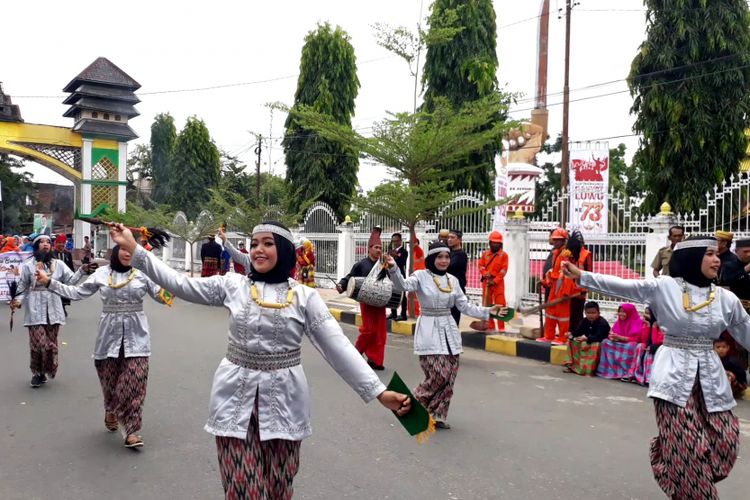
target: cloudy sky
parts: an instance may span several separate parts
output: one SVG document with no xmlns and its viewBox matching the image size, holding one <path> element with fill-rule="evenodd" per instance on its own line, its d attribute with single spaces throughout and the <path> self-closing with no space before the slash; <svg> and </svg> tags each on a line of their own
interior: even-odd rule
<svg viewBox="0 0 750 500">
<path fill-rule="evenodd" d="M 273 2 L 240 2 L 224 0 L 175 2 L 134 0 L 118 5 L 105 2 L 40 0 L 3 5 L 3 52 L 0 58 L 0 79 L 28 122 L 72 126 L 72 120 L 61 117 L 64 110 L 62 88 L 98 56 L 105 56 L 142 84 L 138 109 L 142 115 L 129 122 L 141 137 L 134 142 L 148 142 L 152 119 L 159 111 L 172 113 L 180 129 L 191 114 L 204 119 L 217 145 L 254 166 L 253 131 L 276 139 L 263 154 L 262 170 L 284 175 L 283 153 L 280 147 L 284 118 L 278 111 L 272 115 L 265 103 L 278 102 L 292 104 L 304 35 L 322 21 L 343 27 L 349 34 L 356 53 L 361 85 L 353 125 L 365 133 L 374 120 L 382 118 L 386 111 L 411 110 L 413 83 L 405 62 L 376 45 L 371 25 L 378 22 L 415 27 L 421 15 L 426 17 L 430 0 L 382 0 L 375 2 L 344 0 L 277 0 Z M 642 0 L 579 0 L 572 17 L 571 90 L 571 141 L 609 140 L 610 144 L 626 143 L 631 155 L 638 142 L 632 135 L 631 101 L 624 79 L 645 33 L 644 10 Z M 505 89 L 525 95 L 512 109 L 513 118 L 524 119 L 533 106 L 539 0 L 495 0 L 498 30 L 499 80 Z M 564 18 L 558 18 L 557 9 L 565 6 L 564 0 L 552 0 L 550 25 L 549 80 L 550 135 L 554 137 L 561 130 L 564 38 Z M 369 191 L 387 175 L 384 168 L 368 166 L 360 171 L 360 184 Z M 31 168 L 39 181 L 65 181 L 44 167 Z"/>
</svg>

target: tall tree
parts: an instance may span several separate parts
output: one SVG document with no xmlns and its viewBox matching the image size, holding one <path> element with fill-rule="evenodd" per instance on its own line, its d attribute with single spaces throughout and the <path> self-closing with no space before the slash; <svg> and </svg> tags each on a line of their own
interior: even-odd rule
<svg viewBox="0 0 750 500">
<path fill-rule="evenodd" d="M 33 215 L 27 207 L 27 197 L 32 195 L 33 187 L 30 173 L 17 173 L 12 170 L 24 167 L 23 162 L 4 153 L 0 153 L 0 184 L 2 192 L 2 226 L 0 230 L 4 233 L 20 233 L 31 228 Z"/>
<path fill-rule="evenodd" d="M 289 113 L 285 125 L 285 136 L 282 143 L 286 159 L 286 181 L 293 195 L 293 210 L 298 211 L 301 205 L 308 201 L 319 200 L 328 203 L 341 218 L 346 214 L 357 185 L 358 157 L 357 152 L 337 141 L 323 138 L 299 125 L 293 113 Z M 293 109 L 306 105 L 320 113 L 331 117 L 335 122 L 351 129 L 351 121 L 360 84 L 356 74 L 356 58 L 348 34 L 339 27 L 333 29 L 327 22 L 306 35 L 301 58 L 300 71 Z"/>
<path fill-rule="evenodd" d="M 168 113 L 161 113 L 156 116 L 151 128 L 151 136 L 150 140 L 151 150 L 152 181 L 153 187 L 151 197 L 156 203 L 165 203 L 169 198 L 170 165 L 174 152 L 177 136 L 176 129 L 173 117 Z"/>
<path fill-rule="evenodd" d="M 219 151 L 209 134 L 204 122 L 196 117 L 190 117 L 177 138 L 174 155 L 170 164 L 170 193 L 169 204 L 175 209 L 184 211 L 190 221 L 197 216 L 201 208 L 210 198 L 210 189 L 217 187 L 220 177 L 221 163 Z"/>
<path fill-rule="evenodd" d="M 152 170 L 151 149 L 149 145 L 145 144 L 137 144 L 133 150 L 131 150 L 128 156 L 126 176 L 127 185 L 126 196 L 128 202 L 135 203 L 143 207 L 150 208 L 153 204 L 151 194 L 153 193 L 147 187 L 153 188 L 153 177 Z"/>
<path fill-rule="evenodd" d="M 427 38 L 427 51 L 422 79 L 425 85 L 424 104 L 427 110 L 434 110 L 436 98 L 443 97 L 456 109 L 465 103 L 493 94 L 498 88 L 496 73 L 498 65 L 496 34 L 497 30 L 495 11 L 491 0 L 434 0 L 429 18 L 430 30 L 445 30 L 445 23 L 463 28 L 448 41 L 442 40 L 434 44 Z M 493 196 L 494 158 L 500 149 L 501 143 L 499 138 L 479 151 L 470 152 L 468 159 L 459 160 L 459 164 L 482 165 L 471 173 L 456 179 L 453 185 L 454 189 L 472 189 L 489 196 Z M 453 19 L 447 12 L 456 12 L 458 20 Z M 504 115 L 498 115 L 497 121 L 504 119 Z M 453 166 L 445 165 L 449 170 Z"/>
<path fill-rule="evenodd" d="M 647 37 L 633 61 L 629 79 L 630 90 L 635 99 L 631 112 L 637 115 L 633 130 L 643 136 L 633 161 L 643 170 L 645 183 L 650 189 L 643 208 L 653 212 L 665 199 L 678 211 L 695 211 L 704 206 L 706 192 L 738 170 L 747 148 L 747 139 L 744 133 L 750 124 L 750 29 L 748 7 L 745 0 L 645 0 L 647 11 Z"/>
</svg>

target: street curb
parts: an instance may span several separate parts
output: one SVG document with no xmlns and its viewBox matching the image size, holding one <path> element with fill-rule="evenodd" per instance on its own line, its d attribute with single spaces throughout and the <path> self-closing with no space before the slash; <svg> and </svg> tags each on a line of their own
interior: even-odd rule
<svg viewBox="0 0 750 500">
<path fill-rule="evenodd" d="M 487 334 L 479 332 L 461 331 L 463 346 L 509 356 L 521 357 L 549 363 L 555 365 L 562 365 L 566 354 L 566 346 L 554 346 L 548 343 L 542 343 L 522 338 L 518 338 L 500 334 Z M 394 334 L 413 336 L 415 330 L 416 320 L 398 321 L 388 320 L 387 331 Z M 329 308 L 331 315 L 341 323 L 357 326 L 362 325 L 361 314 L 334 308 Z"/>
</svg>

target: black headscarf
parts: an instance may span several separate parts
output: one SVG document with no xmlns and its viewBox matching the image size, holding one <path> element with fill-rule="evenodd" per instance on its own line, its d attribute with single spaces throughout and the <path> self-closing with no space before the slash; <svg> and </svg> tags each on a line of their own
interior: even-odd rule
<svg viewBox="0 0 750 500">
<path fill-rule="evenodd" d="M 692 285 L 700 287 L 707 287 L 711 285 L 712 280 L 706 277 L 701 270 L 702 262 L 708 246 L 716 247 L 716 239 L 711 236 L 691 236 L 682 242 L 682 244 L 692 242 L 704 242 L 707 244 L 695 247 L 681 248 L 679 243 L 672 254 L 669 265 L 670 276 L 674 278 L 681 278 Z"/>
<path fill-rule="evenodd" d="M 295 248 L 293 242 L 272 232 L 277 252 L 277 262 L 274 268 L 270 271 L 266 273 L 260 273 L 255 270 L 251 263 L 249 276 L 253 281 L 271 283 L 281 283 L 288 280 L 296 264 Z M 287 227 L 280 223 L 273 221 L 263 221 L 261 224 L 273 225 L 289 231 Z"/>
<path fill-rule="evenodd" d="M 573 259 L 572 261 L 577 264 L 580 257 L 580 253 L 582 249 L 582 242 L 576 236 L 576 232 L 574 232 L 571 238 L 568 239 L 566 245 L 567 249 L 571 252 Z"/>
<path fill-rule="evenodd" d="M 437 275 L 444 275 L 447 273 L 447 269 L 442 271 L 438 270 L 435 265 L 435 261 L 439 253 L 434 253 L 427 256 L 425 260 L 425 265 L 428 270 Z M 445 253 L 450 253 L 450 249 L 446 243 L 440 240 L 434 242 L 429 245 L 429 253 L 433 250 L 438 248 L 442 249 Z"/>
<path fill-rule="evenodd" d="M 120 245 L 116 245 L 112 248 L 112 252 L 110 258 L 110 267 L 113 271 L 121 273 L 125 273 L 130 272 L 133 266 L 126 266 L 120 261 L 119 257 Z"/>
</svg>

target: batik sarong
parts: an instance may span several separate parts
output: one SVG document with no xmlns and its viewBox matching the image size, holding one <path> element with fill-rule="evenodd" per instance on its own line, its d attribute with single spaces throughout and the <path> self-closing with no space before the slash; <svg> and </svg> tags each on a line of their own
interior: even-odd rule
<svg viewBox="0 0 750 500">
<path fill-rule="evenodd" d="M 567 354 L 564 364 L 574 372 L 580 375 L 587 376 L 592 376 L 595 374 L 599 360 L 600 343 L 589 343 L 585 341 L 572 340 L 568 341 Z"/>
<path fill-rule="evenodd" d="M 413 393 L 415 397 L 435 419 L 444 421 L 447 417 L 449 406 L 453 393 L 453 389 L 459 366 L 459 355 L 419 355 L 420 365 L 425 375 L 425 380 L 416 387 Z"/>
<path fill-rule="evenodd" d="M 633 371 L 632 376 L 637 383 L 641 385 L 648 385 L 650 378 L 654 356 L 651 352 L 651 348 L 643 345 L 644 344 L 638 344 L 634 360 Z"/>
<path fill-rule="evenodd" d="M 149 357 L 125 357 L 122 348 L 119 357 L 95 360 L 95 365 L 102 389 L 105 411 L 116 415 L 119 424 L 125 435 L 136 434 L 142 427 L 142 410 L 146 395 L 149 365 Z"/>
<path fill-rule="evenodd" d="M 215 258 L 211 257 L 205 257 L 202 262 L 201 273 L 201 277 L 208 277 L 213 276 L 219 273 L 219 260 Z"/>
<path fill-rule="evenodd" d="M 220 473 L 226 500 L 287 500 L 293 497 L 293 480 L 299 468 L 299 456 L 301 441 L 277 439 L 260 441 L 256 399 L 256 405 L 250 420 L 246 439 L 217 436 L 216 440 Z"/>
<path fill-rule="evenodd" d="M 58 336 L 60 324 L 50 325 L 41 324 L 29 326 L 30 356 L 30 367 L 32 374 L 39 375 L 46 374 L 53 378 L 56 376 L 58 365 Z"/>
<path fill-rule="evenodd" d="M 639 344 L 636 342 L 616 342 L 606 339 L 601 343 L 600 352 L 600 360 L 596 371 L 596 375 L 601 377 L 610 379 L 629 378 L 633 376 L 633 363 L 636 351 Z"/>
<path fill-rule="evenodd" d="M 659 435 L 652 440 L 650 450 L 651 465 L 655 479 L 669 498 L 712 500 L 719 498 L 715 484 L 728 476 L 737 458 L 739 439 L 739 421 L 730 411 L 708 413 L 698 375 L 695 382 L 690 396 L 684 408 L 661 399 L 654 399 L 656 418 Z"/>
</svg>

